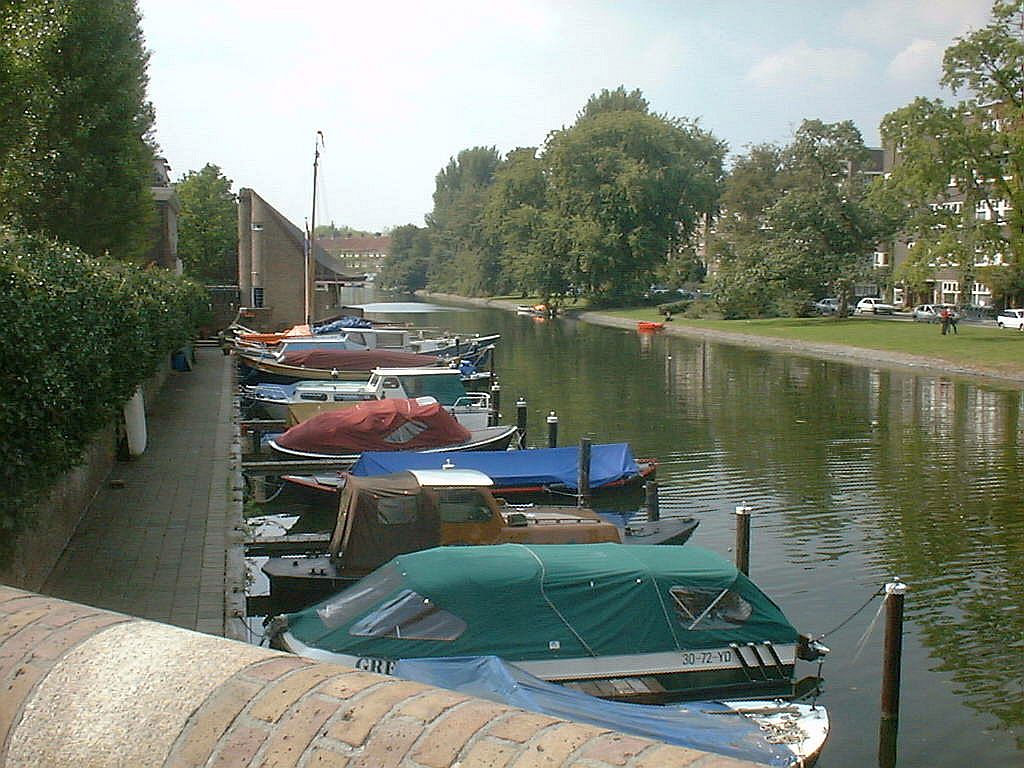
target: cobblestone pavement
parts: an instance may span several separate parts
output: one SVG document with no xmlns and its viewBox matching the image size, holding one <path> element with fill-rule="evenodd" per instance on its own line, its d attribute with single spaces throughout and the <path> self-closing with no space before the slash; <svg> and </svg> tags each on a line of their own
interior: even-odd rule
<svg viewBox="0 0 1024 768">
<path fill-rule="evenodd" d="M 199 348 L 191 372 L 171 372 L 147 414 L 148 444 L 143 455 L 131 461 L 117 463 L 108 481 L 99 491 L 42 591 L 55 597 L 221 636 L 225 635 L 229 580 L 229 545 L 236 523 L 231 502 L 232 358 L 224 356 L 218 348 Z"/>
</svg>

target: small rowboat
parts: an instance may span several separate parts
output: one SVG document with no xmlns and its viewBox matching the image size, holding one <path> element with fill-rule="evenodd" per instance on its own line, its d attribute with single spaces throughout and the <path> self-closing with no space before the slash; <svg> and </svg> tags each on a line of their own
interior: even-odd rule
<svg viewBox="0 0 1024 768">
<path fill-rule="evenodd" d="M 638 332 L 654 333 L 660 330 L 664 327 L 664 323 L 651 321 L 638 321 L 637 326 Z"/>
</svg>

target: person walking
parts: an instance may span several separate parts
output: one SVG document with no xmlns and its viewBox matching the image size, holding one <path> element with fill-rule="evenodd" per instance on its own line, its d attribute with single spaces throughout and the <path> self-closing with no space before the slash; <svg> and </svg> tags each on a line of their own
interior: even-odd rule
<svg viewBox="0 0 1024 768">
<path fill-rule="evenodd" d="M 949 310 L 949 323 L 950 329 L 954 335 L 958 335 L 958 329 L 957 325 L 958 321 L 956 310 Z"/>
<path fill-rule="evenodd" d="M 948 308 L 942 307 L 940 311 L 941 333 L 943 336 L 948 334 L 950 323 L 950 314 Z"/>
</svg>

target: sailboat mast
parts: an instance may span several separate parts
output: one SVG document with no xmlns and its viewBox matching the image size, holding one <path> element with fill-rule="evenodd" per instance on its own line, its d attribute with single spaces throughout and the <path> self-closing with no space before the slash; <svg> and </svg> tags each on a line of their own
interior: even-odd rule
<svg viewBox="0 0 1024 768">
<path fill-rule="evenodd" d="M 312 287 L 314 271 L 316 204 L 318 165 L 320 149 L 323 144 L 323 134 L 318 129 L 315 145 L 313 172 L 312 210 L 305 257 L 304 282 L 304 300 L 305 322 L 309 325 L 312 321 Z"/>
</svg>

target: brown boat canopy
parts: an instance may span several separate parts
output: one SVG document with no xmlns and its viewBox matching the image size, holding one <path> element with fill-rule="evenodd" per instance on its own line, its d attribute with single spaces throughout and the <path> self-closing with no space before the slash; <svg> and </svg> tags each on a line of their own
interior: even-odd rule
<svg viewBox="0 0 1024 768">
<path fill-rule="evenodd" d="M 277 439 L 277 444 L 284 448 L 299 452 L 340 455 L 370 450 L 420 450 L 457 445 L 469 441 L 471 432 L 461 425 L 433 398 L 414 399 L 393 399 L 359 402 L 348 408 L 322 413 L 289 429 Z"/>
</svg>

